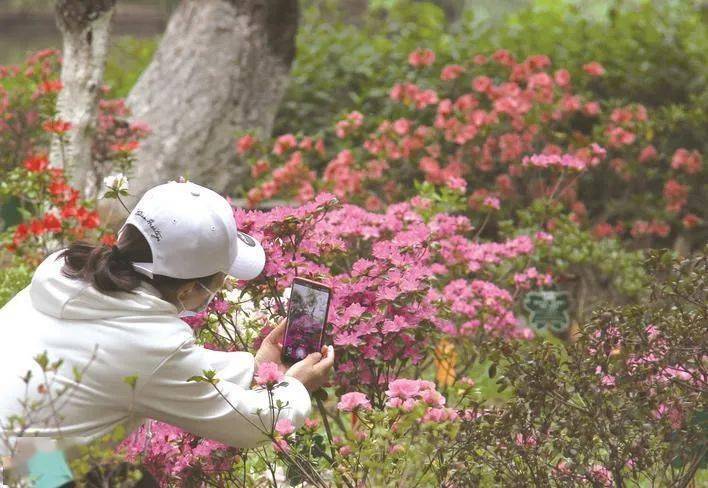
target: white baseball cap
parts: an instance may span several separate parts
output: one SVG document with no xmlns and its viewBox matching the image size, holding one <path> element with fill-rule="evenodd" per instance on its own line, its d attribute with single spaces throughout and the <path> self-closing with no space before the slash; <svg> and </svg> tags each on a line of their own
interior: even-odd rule
<svg viewBox="0 0 708 488">
<path fill-rule="evenodd" d="M 138 202 L 119 231 L 119 235 L 129 223 L 134 225 L 145 237 L 152 251 L 153 263 L 133 262 L 133 268 L 146 276 L 161 275 L 184 279 L 192 279 L 222 272 L 238 279 L 249 280 L 259 276 L 265 264 L 265 253 L 260 243 L 251 236 L 238 230 L 232 207 L 225 198 L 212 190 L 188 181 L 184 182 L 171 181 L 149 189 Z"/>
</svg>

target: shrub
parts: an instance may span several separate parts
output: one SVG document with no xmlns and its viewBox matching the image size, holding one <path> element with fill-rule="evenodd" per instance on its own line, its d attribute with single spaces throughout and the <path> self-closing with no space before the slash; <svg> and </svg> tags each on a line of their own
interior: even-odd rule
<svg viewBox="0 0 708 488">
<path fill-rule="evenodd" d="M 21 257 L 26 264 L 37 264 L 51 250 L 63 246 L 70 240 L 93 236 L 111 242 L 115 238 L 102 227 L 94 202 L 83 198 L 80 192 L 68 183 L 73 162 L 62 159 L 61 167 L 51 167 L 48 156 L 51 137 L 58 137 L 60 145 L 65 144 L 65 135 L 71 124 L 58 118 L 55 109 L 56 97 L 60 89 L 58 51 L 46 50 L 33 55 L 20 67 L 0 67 L 0 205 L 13 205 L 17 220 L 0 233 L 0 242 L 5 250 Z M 144 125 L 127 123 L 128 112 L 122 101 L 102 97 L 99 101 L 99 112 L 92 152 L 94 164 L 106 172 L 116 171 L 129 172 L 132 162 L 132 153 L 147 130 Z M 103 88 L 103 95 L 108 94 L 108 88 Z M 98 188 L 103 182 L 96 182 Z"/>
<path fill-rule="evenodd" d="M 461 358 L 491 337 L 532 337 L 534 332 L 519 326 L 513 308 L 518 286 L 509 275 L 534 265 L 546 269 L 536 258 L 537 248 L 551 245 L 546 235 L 520 235 L 498 243 L 474 241 L 469 221 L 466 217 L 439 214 L 426 222 L 409 201 L 393 205 L 383 214 L 373 213 L 351 204 L 342 205 L 330 194 L 320 194 L 312 201 L 297 207 L 279 207 L 267 212 L 236 210 L 240 228 L 262 241 L 269 257 L 262 275 L 239 290 L 218 296 L 206 312 L 187 320 L 207 347 L 228 350 L 258 348 L 262 339 L 285 312 L 282 298 L 295 275 L 324 281 L 332 287 L 333 295 L 326 341 L 337 347 L 337 362 L 333 379 L 337 394 L 355 390 L 367 396 L 372 408 L 381 409 L 387 403 L 386 386 L 405 370 L 414 375 L 432 368 L 442 340 L 453 341 Z M 165 428 L 173 442 L 175 455 L 192 445 L 193 436 Z M 534 288 L 542 288 L 552 282 L 550 275 L 543 274 L 530 285 Z M 454 375 L 463 375 L 469 372 L 470 365 L 460 360 Z M 127 441 L 127 446 L 141 446 L 139 434 Z M 172 471 L 161 475 L 171 477 L 179 474 Z M 156 446 L 155 456 L 165 452 Z M 173 463 L 160 457 L 160 463 Z"/>
<path fill-rule="evenodd" d="M 655 245 L 668 244 L 680 234 L 688 236 L 693 244 L 700 243 L 705 227 L 700 195 L 704 192 L 702 155 L 698 151 L 680 148 L 672 153 L 660 153 L 652 144 L 651 118 L 643 105 L 633 104 L 624 106 L 604 105 L 585 92 L 579 92 L 567 69 L 551 69 L 551 61 L 546 55 L 535 55 L 519 61 L 507 50 L 470 57 L 460 64 L 440 66 L 434 52 L 421 48 L 410 53 L 407 80 L 396 83 L 390 88 L 388 105 L 381 112 L 365 115 L 357 111 L 350 112 L 330 129 L 335 141 L 327 148 L 322 137 L 285 134 L 273 140 L 260 141 L 247 134 L 237 141 L 237 150 L 252 166 L 252 176 L 261 183 L 247 192 L 250 204 L 279 195 L 305 201 L 320 189 L 331 191 L 340 198 L 365 205 L 371 211 L 416 194 L 415 181 L 424 181 L 462 193 L 467 201 L 466 215 L 480 215 L 480 209 L 502 209 L 491 218 L 510 217 L 539 197 L 559 197 L 571 212 L 571 218 L 600 236 L 617 235 Z M 586 78 L 603 77 L 602 66 L 588 62 Z"/>
<path fill-rule="evenodd" d="M 649 296 L 633 304 L 601 310 L 581 328 L 576 342 L 564 343 L 488 336 L 480 343 L 464 345 L 468 336 L 455 336 L 454 347 L 459 359 L 451 360 L 455 371 L 466 371 L 471 362 L 484 365 L 485 373 L 504 395 L 491 398 L 481 393 L 483 378 L 453 374 L 451 381 L 435 374 L 436 368 L 391 368 L 395 373 L 375 385 L 359 383 L 336 388 L 338 399 L 319 406 L 319 418 L 308 419 L 298 432 L 282 425 L 276 429 L 273 451 L 259 449 L 236 452 L 200 440 L 165 424 L 153 423 L 153 444 L 149 444 L 144 459 L 165 484 L 182 475 L 195 483 L 206 480 L 248 487 L 264 477 L 284 477 L 294 484 L 306 480 L 314 486 L 387 486 L 401 483 L 424 486 L 621 486 L 646 483 L 662 486 L 678 486 L 693 479 L 706 451 L 705 427 L 699 419 L 706 407 L 702 392 L 705 388 L 705 294 L 706 257 L 704 252 L 691 259 L 676 259 L 666 252 L 654 253 L 645 264 L 655 280 Z M 219 298 L 210 305 L 211 313 L 193 326 L 215 339 L 218 326 L 231 319 L 242 307 L 234 300 L 225 308 Z M 123 445 L 137 454 L 145 447 L 145 431 L 143 427 Z M 245 329 L 262 319 L 242 318 Z M 342 312 L 341 301 L 335 312 L 335 323 Z M 424 363 L 434 351 L 424 348 Z M 434 381 L 419 378 L 433 373 Z M 342 361 L 335 366 L 341 376 Z"/>
<path fill-rule="evenodd" d="M 297 55 L 291 70 L 291 80 L 275 119 L 273 134 L 278 135 L 300 131 L 306 134 L 316 134 L 319 130 L 329 127 L 338 118 L 353 109 L 366 113 L 380 113 L 386 105 L 387 87 L 404 77 L 407 54 L 420 45 L 425 45 L 439 52 L 449 52 L 454 46 L 454 39 L 446 31 L 447 26 L 441 9 L 428 2 L 398 2 L 390 8 L 377 8 L 370 6 L 360 25 L 356 25 L 341 17 L 341 9 L 337 2 L 309 2 L 303 8 L 303 23 L 297 34 Z"/>
<path fill-rule="evenodd" d="M 706 436 L 704 391 L 706 387 L 705 351 L 706 295 L 705 281 L 707 260 L 705 250 L 694 257 L 677 259 L 665 251 L 654 252 L 646 264 L 655 279 L 650 296 L 640 302 L 617 308 L 600 309 L 581 330 L 576 343 L 564 346 L 545 343 L 506 342 L 492 347 L 493 365 L 489 376 L 498 375 L 499 389 L 511 389 L 511 399 L 503 406 L 488 408 L 479 403 L 475 420 L 464 426 L 456 443 L 448 444 L 452 452 L 459 453 L 454 462 L 463 464 L 467 469 L 458 472 L 459 479 L 470 484 L 484 479 L 503 485 L 530 484 L 537 486 L 622 486 L 645 483 L 657 486 L 686 486 L 701 466 L 705 466 Z"/>
<path fill-rule="evenodd" d="M 654 144 L 664 152 L 671 152 L 681 146 L 707 151 L 702 130 L 707 125 L 705 108 L 706 84 L 705 66 L 708 41 L 704 27 L 704 15 L 700 2 L 602 2 L 598 6 L 567 1 L 535 0 L 496 19 L 479 16 L 477 8 L 468 8 L 456 25 L 446 25 L 442 11 L 430 3 L 401 1 L 370 4 L 368 14 L 360 25 L 351 25 L 335 7 L 309 6 L 304 9 L 303 26 L 298 33 L 297 46 L 298 55 L 292 69 L 293 82 L 289 87 L 276 120 L 274 134 L 298 133 L 313 134 L 331 125 L 349 111 L 357 110 L 364 114 L 381 113 L 387 94 L 386 88 L 405 78 L 404 64 L 409 52 L 423 46 L 435 51 L 441 65 L 460 63 L 468 51 L 491 52 L 503 46 L 519 59 L 543 52 L 569 71 L 573 80 L 582 82 L 583 66 L 590 60 L 597 60 L 607 71 L 606 77 L 593 79 L 585 86 L 596 99 L 641 103 L 649 107 L 666 107 L 671 113 L 656 109 L 657 119 L 665 128 L 657 132 Z M 681 124 L 669 123 L 678 115 Z"/>
</svg>

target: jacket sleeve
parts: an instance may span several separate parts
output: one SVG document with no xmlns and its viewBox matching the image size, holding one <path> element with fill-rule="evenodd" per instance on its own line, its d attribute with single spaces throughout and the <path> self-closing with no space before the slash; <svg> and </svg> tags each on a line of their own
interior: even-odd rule
<svg viewBox="0 0 708 488">
<path fill-rule="evenodd" d="M 255 371 L 255 359 L 254 355 L 246 351 L 237 351 L 231 352 L 211 350 L 205 348 L 201 350 L 206 357 L 211 369 L 215 370 L 217 378 L 235 383 L 246 389 L 250 389 Z"/>
<path fill-rule="evenodd" d="M 311 413 L 311 399 L 308 391 L 302 383 L 294 377 L 286 375 L 281 383 L 273 389 L 273 410 L 270 406 L 267 389 L 249 389 L 254 362 L 252 355 L 236 355 L 236 360 L 221 369 L 222 378 L 214 366 L 216 360 L 222 361 L 226 357 L 203 348 L 195 343 L 194 338 L 189 338 L 163 362 L 136 393 L 135 406 L 143 415 L 181 428 L 195 435 L 214 440 L 239 448 L 255 448 L 270 440 L 265 434 L 278 419 L 288 418 L 297 429 L 302 426 L 306 417 Z M 215 369 L 218 380 L 215 385 L 204 382 L 186 381 L 193 376 L 203 376 L 203 370 Z M 285 405 L 279 412 L 275 404 L 280 399 Z M 246 364 L 237 365 L 240 360 Z"/>
</svg>

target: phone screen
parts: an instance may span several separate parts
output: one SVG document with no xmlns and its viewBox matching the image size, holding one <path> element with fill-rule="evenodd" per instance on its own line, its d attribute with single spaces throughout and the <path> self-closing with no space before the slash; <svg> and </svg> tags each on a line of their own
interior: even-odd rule
<svg viewBox="0 0 708 488">
<path fill-rule="evenodd" d="M 291 288 L 288 308 L 289 312 L 287 326 L 283 343 L 283 361 L 292 363 L 302 360 L 310 353 L 319 352 L 322 346 L 323 333 L 327 318 L 330 295 L 330 290 L 324 285 L 295 280 Z"/>
</svg>

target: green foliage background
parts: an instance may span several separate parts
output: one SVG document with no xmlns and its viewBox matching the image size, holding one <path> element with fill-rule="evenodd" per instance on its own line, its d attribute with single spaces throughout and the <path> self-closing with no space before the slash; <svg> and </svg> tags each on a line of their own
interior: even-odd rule
<svg viewBox="0 0 708 488">
<path fill-rule="evenodd" d="M 274 135 L 299 132 L 312 135 L 352 110 L 386 116 L 381 110 L 392 84 L 406 79 L 407 56 L 416 46 L 435 50 L 437 67 L 456 62 L 474 53 L 490 53 L 499 48 L 506 48 L 519 57 L 546 53 L 557 67 L 566 67 L 577 80 L 584 63 L 598 60 L 607 70 L 605 77 L 593 79 L 588 87 L 599 99 L 639 102 L 654 110 L 658 149 L 668 152 L 678 147 L 696 148 L 708 153 L 705 130 L 708 125 L 708 69 L 708 5 L 698 0 L 668 1 L 611 1 L 591 2 L 537 0 L 509 8 L 493 7 L 484 2 L 469 2 L 455 23 L 448 22 L 442 8 L 435 3 L 406 0 L 371 1 L 366 16 L 353 21 L 337 0 L 301 2 L 302 15 L 297 40 L 297 55 L 292 67 L 290 83 L 276 117 Z M 107 64 L 105 80 L 116 96 L 126 96 L 157 48 L 157 39 L 138 39 L 126 37 L 116 40 Z"/>
<path fill-rule="evenodd" d="M 12 297 L 24 288 L 30 283 L 33 272 L 29 266 L 20 264 L 15 266 L 7 267 L 0 266 L 0 307 L 4 306 Z"/>
</svg>

